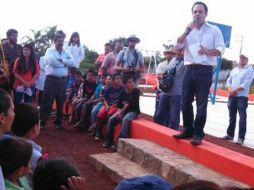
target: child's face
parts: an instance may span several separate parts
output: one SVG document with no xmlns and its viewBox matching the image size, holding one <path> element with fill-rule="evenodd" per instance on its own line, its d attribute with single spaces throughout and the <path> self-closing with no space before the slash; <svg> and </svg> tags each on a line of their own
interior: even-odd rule
<svg viewBox="0 0 254 190">
<path fill-rule="evenodd" d="M 82 75 L 76 75 L 76 80 L 79 81 L 79 82 L 83 80 L 83 79 Z"/>
<path fill-rule="evenodd" d="M 104 77 L 101 77 L 100 81 L 104 86 L 106 83 L 106 79 L 108 78 Z"/>
<path fill-rule="evenodd" d="M 22 177 L 28 175 L 29 171 L 31 170 L 32 164 L 31 165 L 32 162 L 31 157 L 30 159 L 27 166 L 22 166 L 19 170 L 19 177 Z"/>
<path fill-rule="evenodd" d="M 74 74 L 75 74 L 73 70 L 69 69 L 68 72 L 69 77 L 70 76 L 74 76 Z"/>
<path fill-rule="evenodd" d="M 119 85 L 120 86 L 122 82 L 122 80 L 121 76 L 116 76 L 113 82 L 114 82 L 115 85 Z"/>
<path fill-rule="evenodd" d="M 87 73 L 87 75 L 86 79 L 91 82 L 95 81 L 95 76 L 91 73 Z"/>
<path fill-rule="evenodd" d="M 3 132 L 4 133 L 10 131 L 11 131 L 11 127 L 14 119 L 15 114 L 14 111 L 14 106 L 12 101 L 10 99 L 10 107 L 7 112 L 7 115 L 6 115 L 3 113 L 0 114 L 0 120 L 1 127 L 0 129 L 2 133 Z M 1 135 L 1 134 L 0 132 L 0 137 Z"/>
<path fill-rule="evenodd" d="M 106 85 L 108 85 L 108 86 L 112 84 L 112 78 L 109 76 L 107 76 L 106 81 Z"/>
<path fill-rule="evenodd" d="M 134 80 L 131 78 L 127 80 L 126 85 L 127 90 L 132 90 L 134 87 Z"/>
</svg>

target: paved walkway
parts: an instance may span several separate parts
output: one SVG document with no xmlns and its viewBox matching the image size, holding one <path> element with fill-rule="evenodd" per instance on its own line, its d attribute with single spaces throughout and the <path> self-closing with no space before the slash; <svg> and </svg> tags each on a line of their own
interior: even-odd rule
<svg viewBox="0 0 254 190">
<path fill-rule="evenodd" d="M 208 104 L 207 120 L 205 128 L 205 133 L 218 137 L 221 137 L 225 135 L 227 129 L 229 117 L 228 116 L 227 102 L 227 98 L 223 97 L 216 97 L 216 101 L 215 105 L 212 105 L 210 101 Z M 251 125 L 254 124 L 254 102 L 250 102 L 247 111 L 247 130 L 245 142 L 243 145 L 252 148 L 254 148 L 254 127 Z M 141 112 L 149 115 L 153 116 L 155 108 L 155 97 L 141 96 L 140 100 L 140 104 Z M 235 141 L 237 138 L 238 130 L 238 126 L 236 127 L 235 136 Z M 193 105 L 194 107 L 194 113 L 196 109 L 195 105 L 195 101 Z M 182 124 L 182 115 L 181 113 L 181 126 Z M 239 120 L 237 118 L 237 126 Z"/>
</svg>

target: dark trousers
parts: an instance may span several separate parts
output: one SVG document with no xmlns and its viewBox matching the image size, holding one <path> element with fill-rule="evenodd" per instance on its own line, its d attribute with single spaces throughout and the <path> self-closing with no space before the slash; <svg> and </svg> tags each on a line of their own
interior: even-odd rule
<svg viewBox="0 0 254 190">
<path fill-rule="evenodd" d="M 231 137 L 234 137 L 234 135 L 236 124 L 236 117 L 237 111 L 238 109 L 240 119 L 239 120 L 239 131 L 238 138 L 245 139 L 246 129 L 246 123 L 247 115 L 246 111 L 248 106 L 248 98 L 246 97 L 236 97 L 230 96 L 228 100 L 229 119 L 229 125 L 227 131 L 227 135 Z"/>
<path fill-rule="evenodd" d="M 192 135 L 196 138 L 204 138 L 205 135 L 203 129 L 205 125 L 206 121 L 207 113 L 207 108 L 208 98 L 210 87 L 212 83 L 213 70 L 212 66 L 194 65 L 189 65 L 191 66 L 186 66 L 182 89 L 182 109 L 183 117 L 184 133 L 189 134 L 187 135 Z M 196 96 L 196 101 L 197 111 L 195 119 L 194 118 L 193 108 L 192 104 L 194 100 L 194 96 Z"/>
<path fill-rule="evenodd" d="M 56 111 L 57 111 L 55 124 L 61 124 L 62 120 L 63 107 L 66 96 L 66 91 L 67 77 L 64 77 L 60 78 L 51 76 L 47 76 L 46 79 L 44 88 L 43 95 L 41 103 L 40 114 L 41 121 L 45 123 L 47 121 L 48 117 L 51 112 L 52 107 L 54 102 L 55 99 L 56 101 Z"/>
<path fill-rule="evenodd" d="M 159 103 L 157 107 L 156 113 L 154 119 L 155 122 L 161 125 L 172 128 L 173 129 L 178 129 L 179 127 L 180 119 L 181 101 L 181 96 L 179 95 L 168 95 L 164 93 L 161 93 L 160 95 L 160 99 Z"/>
</svg>

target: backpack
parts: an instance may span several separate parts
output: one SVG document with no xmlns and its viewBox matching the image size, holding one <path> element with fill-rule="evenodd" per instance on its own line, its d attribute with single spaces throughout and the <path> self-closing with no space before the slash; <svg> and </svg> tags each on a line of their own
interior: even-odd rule
<svg viewBox="0 0 254 190">
<path fill-rule="evenodd" d="M 177 62 L 175 66 L 175 67 L 172 68 L 167 70 L 163 75 L 163 77 L 160 81 L 159 79 L 159 88 L 164 92 L 168 92 L 172 87 L 174 83 L 174 79 L 176 72 L 176 67 L 181 63 L 182 59 L 177 58 L 176 60 Z"/>
</svg>

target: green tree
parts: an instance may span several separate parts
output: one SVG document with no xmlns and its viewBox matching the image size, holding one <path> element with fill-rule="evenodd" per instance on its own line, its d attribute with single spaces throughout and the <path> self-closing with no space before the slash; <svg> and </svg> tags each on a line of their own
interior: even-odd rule
<svg viewBox="0 0 254 190">
<path fill-rule="evenodd" d="M 35 51 L 37 51 L 41 57 L 42 56 L 45 54 L 47 48 L 49 48 L 53 42 L 55 37 L 55 34 L 57 30 L 57 26 L 56 25 L 54 26 L 49 26 L 43 29 L 41 29 L 37 31 L 31 29 L 32 35 L 33 36 L 24 36 L 22 39 L 22 44 L 31 43 L 29 42 L 34 42 L 35 44 Z"/>
<path fill-rule="evenodd" d="M 84 46 L 85 50 L 85 56 L 84 60 L 80 63 L 80 69 L 83 70 L 91 69 L 95 69 L 94 64 L 99 54 L 95 51 L 94 50 L 90 50 L 88 47 Z"/>
<path fill-rule="evenodd" d="M 228 60 L 224 58 L 222 58 L 221 62 L 221 66 L 220 70 L 232 70 L 233 66 L 233 61 L 232 60 Z"/>
<path fill-rule="evenodd" d="M 118 42 L 124 43 L 123 44 L 125 47 L 128 46 L 127 39 L 124 37 L 117 37 L 119 38 L 114 38 L 110 40 L 109 39 L 109 43 L 111 43 L 114 48 L 116 46 L 114 45 Z"/>
</svg>

